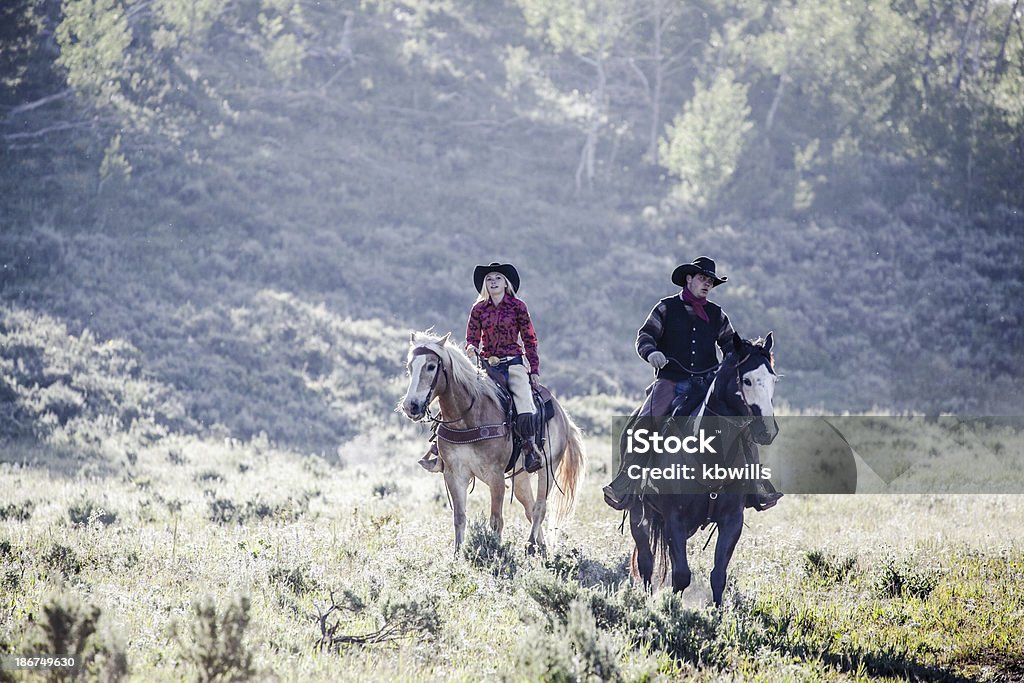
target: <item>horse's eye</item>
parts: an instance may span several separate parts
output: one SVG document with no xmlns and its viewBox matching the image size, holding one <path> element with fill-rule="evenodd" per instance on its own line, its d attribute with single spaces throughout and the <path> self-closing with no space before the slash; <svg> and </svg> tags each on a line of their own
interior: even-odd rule
<svg viewBox="0 0 1024 683">
<path fill-rule="evenodd" d="M 746 386 L 752 386 L 752 383 L 750 379 L 745 378 L 743 381 Z"/>
<path fill-rule="evenodd" d="M 436 365 L 434 364 L 430 364 L 427 366 L 427 370 L 430 371 L 434 371 L 436 367 Z"/>
</svg>

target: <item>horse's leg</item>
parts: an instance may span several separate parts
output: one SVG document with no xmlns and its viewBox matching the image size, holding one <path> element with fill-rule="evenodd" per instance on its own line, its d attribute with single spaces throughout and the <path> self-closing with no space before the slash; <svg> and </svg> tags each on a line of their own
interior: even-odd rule
<svg viewBox="0 0 1024 683">
<path fill-rule="evenodd" d="M 738 504 L 739 508 L 735 513 L 717 522 L 718 526 L 718 537 L 715 550 L 715 564 L 711 574 L 711 584 L 714 604 L 721 608 L 724 589 L 727 578 L 727 568 L 742 532 L 743 520 L 743 502 L 742 497 Z"/>
<path fill-rule="evenodd" d="M 635 504 L 629 509 L 630 529 L 636 548 L 635 558 L 637 571 L 642 579 L 645 591 L 652 591 L 652 579 L 654 567 L 654 554 L 651 545 L 650 518 L 644 514 L 643 504 Z"/>
<path fill-rule="evenodd" d="M 453 518 L 455 533 L 455 554 L 458 554 L 464 538 L 466 523 L 466 506 L 470 476 L 466 470 L 462 468 L 457 470 L 452 467 L 446 467 L 443 474 L 447 488 L 451 497 L 453 513 Z"/>
<path fill-rule="evenodd" d="M 542 526 L 546 513 L 547 499 L 551 482 L 551 478 L 548 473 L 546 466 L 538 472 L 538 481 L 537 496 L 533 506 L 532 515 L 532 526 L 527 548 L 532 550 L 537 549 L 544 553 L 545 545 Z"/>
<path fill-rule="evenodd" d="M 534 496 L 530 483 L 530 478 L 524 473 L 514 477 L 513 491 L 516 498 L 522 505 L 528 522 L 532 523 L 533 516 Z"/>
<path fill-rule="evenodd" d="M 693 576 L 688 565 L 687 552 L 687 528 L 681 506 L 673 506 L 671 512 L 664 515 L 665 525 L 664 531 L 670 555 L 672 571 L 672 587 L 674 592 L 683 592 L 689 585 Z"/>
<path fill-rule="evenodd" d="M 500 538 L 503 527 L 503 505 L 505 489 L 505 481 L 503 473 L 499 471 L 496 475 L 491 476 L 487 482 L 490 492 L 491 503 L 490 512 L 490 527 Z"/>
</svg>

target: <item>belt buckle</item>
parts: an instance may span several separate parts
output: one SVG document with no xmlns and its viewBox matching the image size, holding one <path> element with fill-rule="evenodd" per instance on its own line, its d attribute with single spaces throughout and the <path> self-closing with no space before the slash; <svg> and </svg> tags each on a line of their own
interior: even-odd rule
<svg viewBox="0 0 1024 683">
<path fill-rule="evenodd" d="M 487 361 L 493 368 L 501 363 L 501 359 L 496 356 L 488 356 Z"/>
</svg>

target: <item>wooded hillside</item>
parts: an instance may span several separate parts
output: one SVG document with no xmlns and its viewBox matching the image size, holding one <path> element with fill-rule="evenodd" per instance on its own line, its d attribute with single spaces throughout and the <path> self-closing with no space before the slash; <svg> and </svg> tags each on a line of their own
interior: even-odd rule
<svg viewBox="0 0 1024 683">
<path fill-rule="evenodd" d="M 0 7 L 0 294 L 4 302 L 0 421 L 7 436 L 75 417 L 59 407 L 98 400 L 76 377 L 113 377 L 122 383 L 122 407 L 136 401 L 173 429 L 208 429 L 245 439 L 265 431 L 270 439 L 321 451 L 365 426 L 360 415 L 388 412 L 400 392 L 405 337 L 410 329 L 464 330 L 473 265 L 498 259 L 516 262 L 540 338 L 545 379 L 562 395 L 607 394 L 637 400 L 651 373 L 632 351 L 636 331 L 657 299 L 672 292 L 671 268 L 704 253 L 731 279 L 713 294 L 746 337 L 776 332 L 781 398 L 798 408 L 1020 414 L 1024 310 L 1024 9 L 1019 0 L 927 0 L 790 2 L 627 0 L 233 0 L 13 0 Z M 83 350 L 77 372 L 53 360 L 58 348 L 102 348 L 108 341 L 133 359 L 132 370 L 103 371 L 111 357 Z M 58 402 L 31 393 L 51 386 Z"/>
</svg>

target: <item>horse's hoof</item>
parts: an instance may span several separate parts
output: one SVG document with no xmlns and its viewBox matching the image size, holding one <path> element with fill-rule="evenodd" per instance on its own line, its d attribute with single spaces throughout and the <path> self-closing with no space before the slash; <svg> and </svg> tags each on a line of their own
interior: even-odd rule
<svg viewBox="0 0 1024 683">
<path fill-rule="evenodd" d="M 528 556 L 534 556 L 538 555 L 542 557 L 546 557 L 546 546 L 532 542 L 528 542 L 525 551 Z"/>
</svg>

